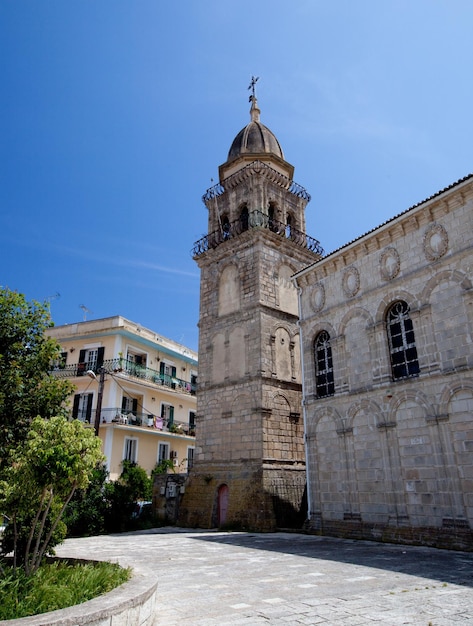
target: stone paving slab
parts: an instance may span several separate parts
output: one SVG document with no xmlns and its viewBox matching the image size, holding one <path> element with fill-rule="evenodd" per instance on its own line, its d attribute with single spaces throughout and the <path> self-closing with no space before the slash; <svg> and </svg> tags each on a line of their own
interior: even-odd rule
<svg viewBox="0 0 473 626">
<path fill-rule="evenodd" d="M 473 553 L 458 552 L 371 542 L 346 540 L 293 533 L 235 533 L 165 528 L 148 531 L 68 540 L 57 550 L 57 555 L 117 561 L 125 565 L 143 564 L 158 573 L 158 607 L 155 625 L 184 626 L 330 625 L 363 626 L 380 625 L 453 626 L 473 623 Z"/>
</svg>

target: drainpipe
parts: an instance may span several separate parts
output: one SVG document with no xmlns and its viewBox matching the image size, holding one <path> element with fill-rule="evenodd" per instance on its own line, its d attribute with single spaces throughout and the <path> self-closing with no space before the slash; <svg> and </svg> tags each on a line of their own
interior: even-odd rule
<svg viewBox="0 0 473 626">
<path fill-rule="evenodd" d="M 293 278 L 298 294 L 298 299 L 299 317 L 298 322 L 300 342 L 301 366 L 302 388 L 302 405 L 304 434 L 304 446 L 306 469 L 307 498 L 308 514 L 308 518 L 310 522 L 311 502 L 311 497 L 309 463 L 309 455 L 307 439 L 307 421 L 305 397 L 305 380 L 303 340 L 301 321 L 302 313 L 302 289 L 297 284 L 297 280 Z"/>
</svg>

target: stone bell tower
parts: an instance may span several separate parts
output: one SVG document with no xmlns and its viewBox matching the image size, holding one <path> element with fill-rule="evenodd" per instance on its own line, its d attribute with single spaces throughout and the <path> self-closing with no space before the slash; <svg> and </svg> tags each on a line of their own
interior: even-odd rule
<svg viewBox="0 0 473 626">
<path fill-rule="evenodd" d="M 297 292 L 290 278 L 295 272 L 319 259 L 322 251 L 318 242 L 305 234 L 305 208 L 310 198 L 307 192 L 293 181 L 293 166 L 286 162 L 280 145 L 274 134 L 261 122 L 253 81 L 249 124 L 238 133 L 231 145 L 227 160 L 219 169 L 219 183 L 205 193 L 203 200 L 208 210 L 208 234 L 195 244 L 194 257 L 201 271 L 199 337 L 199 369 L 197 399 L 197 432 L 195 461 L 181 505 L 179 523 L 185 526 L 247 528 L 266 531 L 279 527 L 301 527 L 306 517 L 303 501 L 305 482 L 305 460 L 301 406 L 302 395 Z"/>
</svg>

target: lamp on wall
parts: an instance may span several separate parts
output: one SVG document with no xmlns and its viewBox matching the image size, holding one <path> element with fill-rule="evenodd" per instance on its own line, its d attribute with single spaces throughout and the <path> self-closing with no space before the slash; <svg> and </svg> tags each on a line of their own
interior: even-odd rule
<svg viewBox="0 0 473 626">
<path fill-rule="evenodd" d="M 95 417 L 94 426 L 96 437 L 99 433 L 101 412 L 103 395 L 105 379 L 105 368 L 101 367 L 98 369 L 99 377 L 98 381 L 99 385 L 97 399 L 97 403 Z M 91 379 L 97 380 L 97 376 L 93 370 L 87 370 L 86 373 Z"/>
</svg>

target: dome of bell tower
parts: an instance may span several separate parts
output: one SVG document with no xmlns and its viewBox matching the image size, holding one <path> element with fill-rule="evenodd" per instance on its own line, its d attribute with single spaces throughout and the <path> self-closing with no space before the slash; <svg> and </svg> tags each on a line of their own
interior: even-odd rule
<svg viewBox="0 0 473 626">
<path fill-rule="evenodd" d="M 236 136 L 231 145 L 226 162 L 219 167 L 219 177 L 221 184 L 227 178 L 253 162 L 263 162 L 285 176 L 292 180 L 294 170 L 293 166 L 286 162 L 279 142 L 273 132 L 260 121 L 260 110 L 258 106 L 256 95 L 250 96 L 251 105 L 250 112 L 250 121 Z"/>
<path fill-rule="evenodd" d="M 284 160 L 284 155 L 281 147 L 276 137 L 272 131 L 260 122 L 260 111 L 258 107 L 256 97 L 252 95 L 251 99 L 252 103 L 250 111 L 251 120 L 249 124 L 242 129 L 237 135 L 233 141 L 228 154 L 227 162 L 231 161 L 241 156 L 255 154 L 269 154 L 274 155 Z"/>
</svg>

